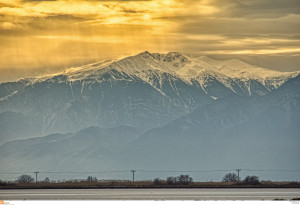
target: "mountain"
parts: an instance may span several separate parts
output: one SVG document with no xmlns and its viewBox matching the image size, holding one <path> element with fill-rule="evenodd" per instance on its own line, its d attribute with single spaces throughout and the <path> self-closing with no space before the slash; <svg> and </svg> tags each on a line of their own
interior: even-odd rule
<svg viewBox="0 0 300 205">
<path fill-rule="evenodd" d="M 96 70 L 97 74 L 91 74 L 83 79 L 73 80 L 72 76 L 60 75 L 41 80 L 39 79 L 18 92 L 6 97 L 2 98 L 0 102 L 0 112 L 12 111 L 23 114 L 40 122 L 42 129 L 42 133 L 64 132 L 75 131 L 93 125 L 97 125 L 103 127 L 112 127 L 124 125 L 128 125 L 148 129 L 158 126 L 189 112 L 193 109 L 201 105 L 209 103 L 213 100 L 200 89 L 187 83 L 181 79 L 169 73 L 155 72 L 151 72 L 146 76 L 154 83 L 151 85 L 135 75 L 130 75 L 112 68 L 103 68 L 105 69 Z M 93 79 L 95 75 L 98 77 Z"/>
<path fill-rule="evenodd" d="M 192 57 L 175 52 L 163 54 L 144 52 L 137 55 L 117 60 L 105 61 L 67 70 L 62 73 L 0 84 L 0 163 L 6 165 L 1 168 L 0 172 L 22 172 L 35 170 L 46 171 L 63 171 L 132 170 L 203 170 L 240 168 L 263 169 L 300 169 L 298 161 L 299 151 L 300 98 L 299 94 L 300 86 L 299 72 L 284 73 L 254 66 L 236 59 L 221 61 L 205 57 Z M 295 178 L 297 173 L 286 175 L 282 173 L 276 175 L 268 173 L 265 177 L 287 179 Z M 155 177 L 155 173 L 149 172 L 146 178 Z M 87 177 L 79 174 L 75 177 Z"/>
<path fill-rule="evenodd" d="M 9 96 L 14 94 L 18 92 L 18 91 L 23 89 L 26 85 L 30 84 L 30 79 L 21 79 L 21 80 L 14 82 L 2 83 L 0 87 L 0 98 L 9 97 Z"/>
<path fill-rule="evenodd" d="M 191 57 L 175 52 L 164 54 L 144 52 L 137 55 L 117 60 L 109 60 L 67 70 L 61 73 L 36 78 L 26 79 L 15 82 L 0 84 L 0 113 L 18 113 L 19 118 L 15 115 L 15 120 L 4 122 L 1 118 L 0 125 L 4 124 L 6 128 L 15 127 L 0 135 L 0 143 L 10 140 L 26 138 L 56 133 L 74 132 L 93 125 L 105 128 L 114 127 L 125 125 L 141 128 L 145 131 L 163 125 L 204 105 L 209 104 L 217 99 L 221 99 L 231 96 L 261 96 L 269 93 L 289 79 L 295 76 L 298 72 L 288 73 L 274 71 L 250 65 L 238 60 L 220 61 L 205 57 Z M 31 128 L 29 134 L 24 128 L 14 121 L 25 121 L 31 125 L 25 126 Z"/>
<path fill-rule="evenodd" d="M 7 111 L 7 112 L 0 113 L 0 131 L 1 129 L 0 136 L 0 145 L 2 141 L 3 142 L 20 138 L 36 137 L 41 135 L 41 127 L 39 127 L 39 123 L 35 121 L 35 119 L 30 118 L 21 113 L 19 113 Z"/>
<path fill-rule="evenodd" d="M 1 157 L 0 162 L 4 164 L 1 168 L 1 173 L 13 170 L 16 172 L 29 172 L 33 169 L 43 171 L 71 171 L 69 172 L 80 171 L 103 170 L 107 168 L 109 164 L 115 161 L 120 157 L 118 154 L 122 148 L 135 139 L 141 134 L 141 130 L 133 127 L 123 126 L 114 128 L 104 129 L 92 126 L 74 133 L 58 134 L 52 134 L 47 136 L 21 140 L 17 140 L 5 143 L 1 146 L 0 153 Z"/>
<path fill-rule="evenodd" d="M 217 100 L 197 108 L 189 114 L 180 117 L 160 127 L 151 129 L 145 133 L 141 129 L 125 126 L 104 129 L 92 126 L 74 133 L 60 134 L 53 134 L 48 136 L 7 142 L 0 146 L 0 163 L 7 165 L 1 168 L 1 172 L 22 172 L 36 170 L 47 172 L 61 172 L 76 171 L 81 172 L 115 170 L 126 170 L 137 169 L 140 179 L 152 179 L 156 177 L 165 177 L 175 174 L 166 170 L 226 170 L 235 168 L 265 170 L 300 170 L 298 159 L 300 153 L 298 148 L 300 141 L 299 135 L 300 131 L 299 125 L 300 121 L 300 75 L 289 80 L 277 89 L 264 96 L 240 96 L 236 95 Z M 298 177 L 298 172 L 287 173 L 283 172 L 249 172 L 243 171 L 241 176 L 252 175 L 258 175 L 261 179 L 280 180 L 292 180 Z M 203 180 L 203 177 L 210 177 L 218 181 L 224 173 L 203 173 L 191 172 L 192 176 L 197 176 Z M 62 175 L 47 173 L 43 175 L 53 178 L 66 177 L 87 177 L 87 173 Z M 106 173 L 99 176 L 106 178 L 124 178 L 128 179 L 129 171 L 120 174 Z"/>
<path fill-rule="evenodd" d="M 300 154 L 298 147 L 300 143 L 300 130 L 299 126 L 300 122 L 300 76 L 289 80 L 276 90 L 265 96 L 253 98 L 247 97 L 236 97 L 219 100 L 211 104 L 200 107 L 188 115 L 179 118 L 162 127 L 150 130 L 132 143 L 126 148 L 122 154 L 123 158 L 115 164 L 115 167 L 121 167 L 126 168 L 133 167 L 144 170 L 192 170 L 202 170 L 229 169 L 241 167 L 245 169 L 249 168 L 261 170 L 277 170 L 284 169 L 299 170 L 298 158 Z M 297 173 L 274 173 L 259 173 L 259 176 L 274 180 L 279 178 L 289 180 L 297 176 Z M 123 163 L 125 159 L 132 159 Z"/>
</svg>

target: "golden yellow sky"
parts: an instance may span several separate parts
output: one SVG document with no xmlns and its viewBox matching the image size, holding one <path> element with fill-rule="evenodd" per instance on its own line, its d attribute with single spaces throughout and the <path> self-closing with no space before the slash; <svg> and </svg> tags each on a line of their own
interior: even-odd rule
<svg viewBox="0 0 300 205">
<path fill-rule="evenodd" d="M 296 59 L 300 52 L 300 0 L 294 0 L 146 0 L 11 0 L 0 0 L 0 82 L 12 80 L 22 77 L 26 77 L 60 71 L 68 67 L 80 65 L 109 58 L 133 55 L 146 50 L 153 52 L 162 52 L 177 51 L 187 53 L 197 53 L 205 55 L 222 55 L 226 54 L 239 55 L 257 55 L 288 56 L 293 58 L 294 66 L 300 65 Z"/>
</svg>

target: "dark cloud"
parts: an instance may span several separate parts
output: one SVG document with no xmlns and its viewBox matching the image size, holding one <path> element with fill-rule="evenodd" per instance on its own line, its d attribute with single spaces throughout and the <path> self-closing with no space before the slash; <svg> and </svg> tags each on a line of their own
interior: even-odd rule
<svg viewBox="0 0 300 205">
<path fill-rule="evenodd" d="M 291 14 L 300 14 L 300 0 L 245 0 L 241 1 L 237 0 L 223 0 L 221 1 L 215 1 L 216 5 L 218 5 L 222 10 L 221 15 L 229 17 L 246 18 L 276 18 Z"/>
<path fill-rule="evenodd" d="M 197 12 L 186 12 L 180 15 L 161 16 L 157 19 L 169 21 L 179 24 L 175 33 L 196 34 L 204 34 L 221 35 L 233 38 L 278 35 L 287 38 L 293 38 L 300 35 L 300 0 L 221 0 L 223 1 L 215 0 L 208 5 L 214 6 L 219 10 L 212 15 L 205 16 L 201 14 L 201 11 Z M 188 9 L 189 4 L 196 2 L 192 0 L 179 0 L 185 4 Z"/>
<path fill-rule="evenodd" d="M 215 34 L 229 36 L 246 36 L 269 35 L 275 35 L 292 36 L 299 35 L 300 31 L 300 15 L 293 15 L 277 19 L 247 19 L 225 18 L 204 18 L 202 17 L 186 20 L 182 22 L 179 28 L 179 32 L 185 33 L 202 34 Z"/>
<path fill-rule="evenodd" d="M 209 55 L 209 57 L 211 57 L 215 59 L 225 60 L 232 59 L 240 59 L 250 64 L 251 64 L 271 69 L 280 71 L 284 71 L 288 72 L 293 71 L 299 71 L 300 67 L 300 63 L 299 60 L 300 54 L 287 53 L 285 54 L 275 54 L 269 55 L 271 54 L 259 55 L 232 55 L 228 54 L 218 55 Z"/>
<path fill-rule="evenodd" d="M 122 11 L 125 13 L 130 13 L 134 14 L 139 13 L 146 13 L 149 11 L 145 10 L 136 10 L 124 8 L 122 8 Z"/>
<path fill-rule="evenodd" d="M 229 53 L 233 51 L 238 51 L 246 49 L 249 50 L 275 50 L 278 48 L 282 48 L 286 47 L 293 48 L 298 48 L 298 46 L 293 41 L 289 42 L 283 41 L 285 42 L 271 42 L 273 41 L 262 43 L 255 43 L 255 40 L 251 42 L 251 38 L 249 41 L 242 41 L 245 39 L 239 39 L 231 40 L 233 39 L 213 40 L 193 40 L 187 39 L 177 43 L 177 45 L 187 51 L 189 50 L 192 51 L 197 51 L 201 50 L 204 53 L 212 53 L 211 51 L 215 52 L 220 51 L 229 51 L 226 53 Z M 231 41 L 234 41 L 238 43 L 234 43 Z"/>
</svg>

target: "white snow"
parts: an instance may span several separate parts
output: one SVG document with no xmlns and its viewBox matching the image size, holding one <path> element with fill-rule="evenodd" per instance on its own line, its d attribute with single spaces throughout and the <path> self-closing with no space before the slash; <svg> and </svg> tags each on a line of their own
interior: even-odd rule
<svg viewBox="0 0 300 205">
<path fill-rule="evenodd" d="M 177 52 L 171 52 L 167 54 L 151 53 L 146 51 L 137 55 L 127 57 L 122 59 L 108 60 L 83 66 L 69 69 L 63 72 L 36 78 L 35 80 L 30 80 L 34 83 L 44 81 L 58 75 L 66 75 L 68 81 L 78 81 L 90 79 L 93 80 L 97 80 L 99 76 L 109 70 L 114 69 L 122 73 L 125 73 L 130 76 L 136 76 L 152 85 L 151 76 L 156 75 L 159 79 L 163 73 L 168 73 L 181 79 L 189 83 L 192 79 L 197 79 L 200 85 L 205 89 L 205 84 L 207 79 L 213 77 L 222 83 L 227 87 L 234 91 L 232 85 L 236 79 L 246 82 L 250 80 L 256 80 L 264 85 L 269 89 L 277 88 L 287 80 L 300 74 L 300 71 L 296 72 L 281 72 L 268 69 L 248 64 L 238 59 L 226 60 L 216 60 L 205 56 L 195 57 L 189 57 Z"/>
<path fill-rule="evenodd" d="M 0 101 L 4 101 L 13 96 L 17 94 L 18 92 L 19 91 L 15 91 L 10 94 L 4 97 L 0 98 Z"/>
</svg>

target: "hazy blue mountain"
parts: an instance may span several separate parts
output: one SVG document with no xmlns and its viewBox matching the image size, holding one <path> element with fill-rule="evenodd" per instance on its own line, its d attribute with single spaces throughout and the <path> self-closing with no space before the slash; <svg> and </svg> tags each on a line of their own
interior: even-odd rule
<svg viewBox="0 0 300 205">
<path fill-rule="evenodd" d="M 11 140 L 19 139 L 37 136 L 41 135 L 41 127 L 39 127 L 39 123 L 35 121 L 35 119 L 30 118 L 21 113 L 19 113 L 7 111 L 7 112 L 0 113 L 0 144 L 3 142 Z"/>
<path fill-rule="evenodd" d="M 220 100 L 208 105 L 203 106 L 197 109 L 190 114 L 177 119 L 165 126 L 155 129 L 149 131 L 128 146 L 122 155 L 124 158 L 117 162 L 115 166 L 126 167 L 137 167 L 138 169 L 153 170 L 181 170 L 188 167 L 191 170 L 229 169 L 237 167 L 256 169 L 299 169 L 300 165 L 298 161 L 300 154 L 298 147 L 300 143 L 300 130 L 299 126 L 300 122 L 300 76 L 288 81 L 275 91 L 268 95 L 257 98 L 248 98 L 234 97 Z M 273 174 L 268 173 L 268 177 L 272 178 L 276 176 L 283 178 L 287 177 L 286 173 L 279 173 Z M 123 163 L 125 159 L 132 159 Z M 294 178 L 298 173 L 294 173 Z"/>
<path fill-rule="evenodd" d="M 266 96 L 250 97 L 242 97 L 234 95 L 197 108 L 192 112 L 158 128 L 154 128 L 143 134 L 141 129 L 126 126 L 104 129 L 94 126 L 81 130 L 74 134 L 55 134 L 44 137 L 8 142 L 0 146 L 1 164 L 6 164 L 5 168 L 1 168 L 2 172 L 14 170 L 21 171 L 39 170 L 44 171 L 83 171 L 128 170 L 132 169 L 143 170 L 212 170 L 241 168 L 248 169 L 300 169 L 298 161 L 300 152 L 298 148 L 300 141 L 299 135 L 300 131 L 299 125 L 300 121 L 300 106 L 299 102 L 300 76 L 289 80 L 276 90 Z M 262 179 L 283 180 L 291 180 L 298 176 L 296 172 L 294 173 L 247 173 L 259 175 Z M 140 173 L 140 177 L 148 178 L 161 177 L 161 173 L 151 172 L 147 173 Z M 223 177 L 214 173 L 208 177 Z M 83 174 L 78 174 L 77 177 L 87 177 Z M 118 177 L 125 177 L 121 173 Z M 112 176 L 106 173 L 106 177 Z M 64 175 L 69 178 L 72 175 Z"/>
<path fill-rule="evenodd" d="M 104 170 L 108 168 L 110 164 L 114 162 L 120 157 L 119 153 L 122 148 L 135 139 L 141 134 L 141 130 L 136 128 L 126 126 L 104 129 L 98 127 L 92 126 L 76 133 L 58 134 L 52 134 L 47 136 L 7 142 L 0 146 L 1 163 L 6 164 L 1 169 L 1 173 L 10 172 L 12 169 L 15 172 L 29 172 L 33 170 L 48 171 L 87 171 Z"/>
</svg>

